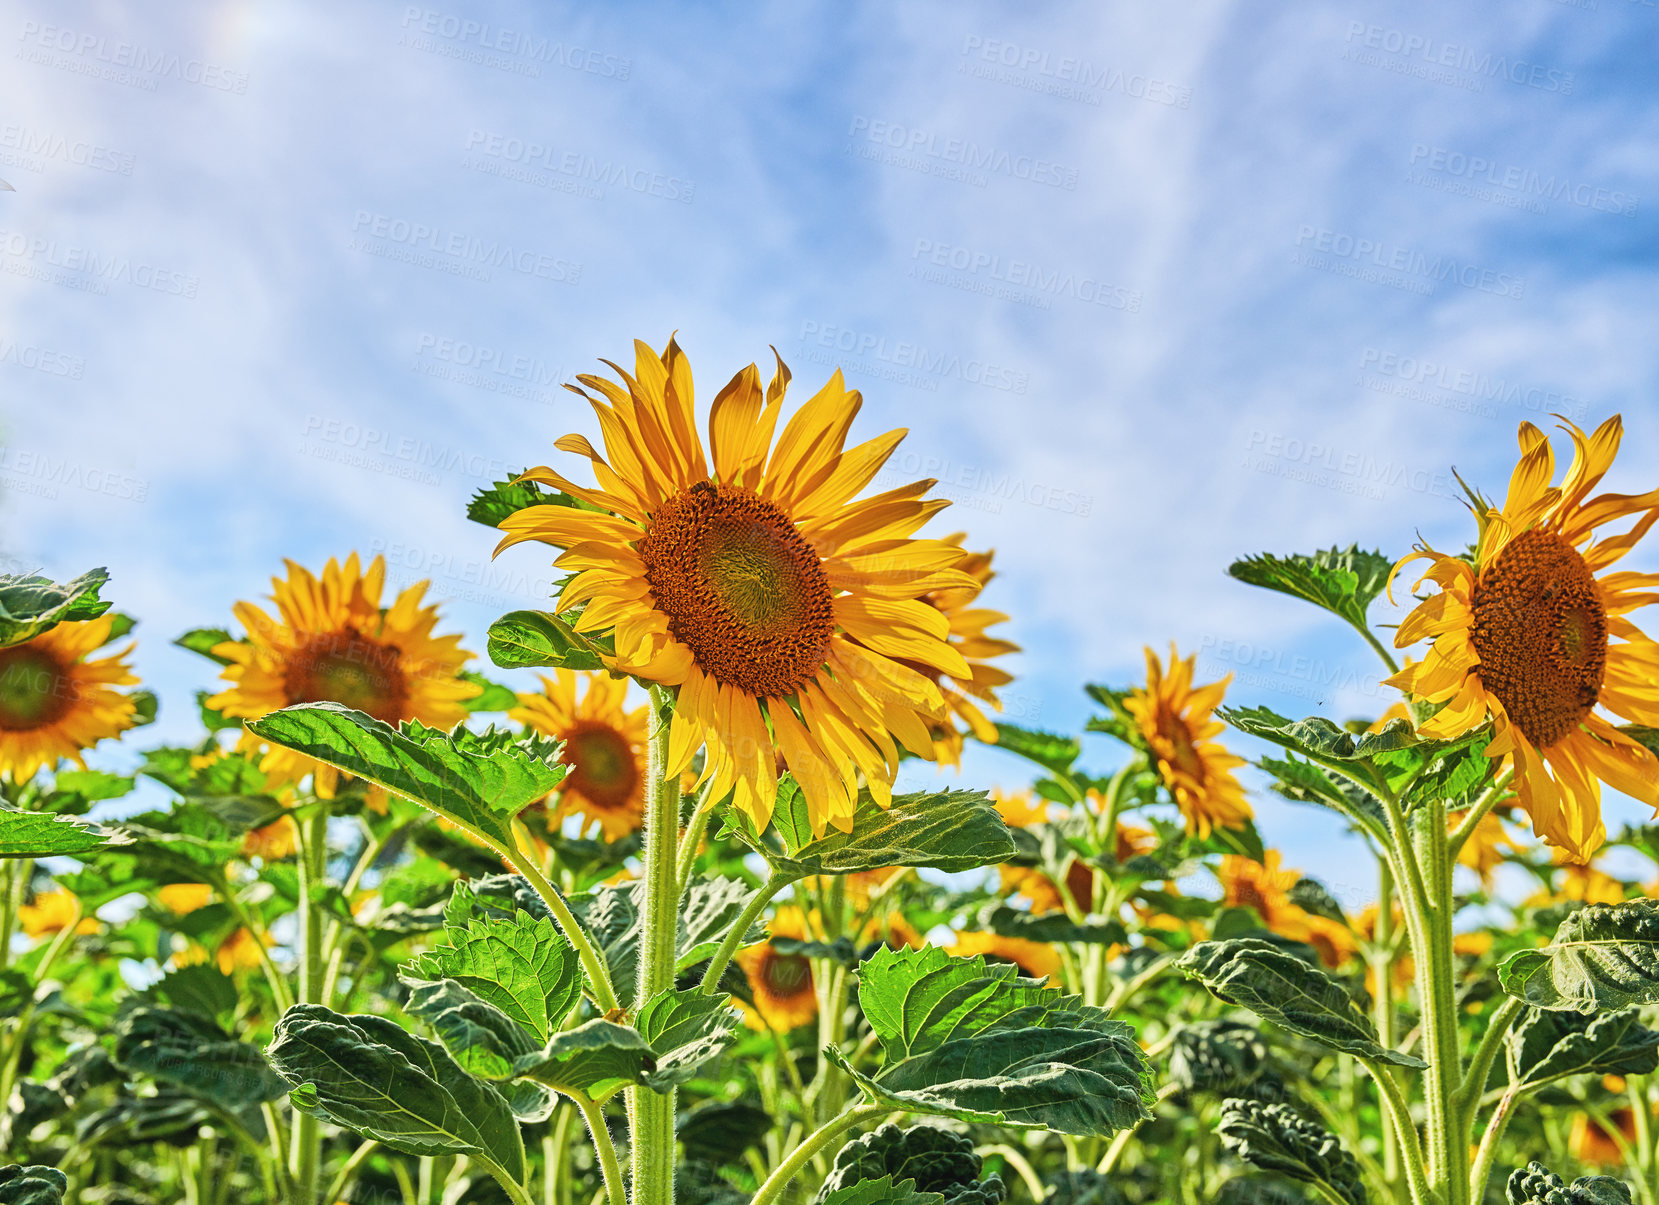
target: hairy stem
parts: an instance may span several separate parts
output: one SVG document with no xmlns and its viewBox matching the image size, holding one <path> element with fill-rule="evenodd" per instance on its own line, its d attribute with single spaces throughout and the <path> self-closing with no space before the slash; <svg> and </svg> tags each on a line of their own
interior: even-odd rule
<svg viewBox="0 0 1659 1205">
<path fill-rule="evenodd" d="M 857 1105 L 844 1111 L 806 1137 L 773 1171 L 752 1197 L 751 1205 L 769 1205 L 815 1155 L 830 1142 L 850 1128 L 888 1112 L 883 1105 Z"/>
<path fill-rule="evenodd" d="M 720 979 L 731 959 L 742 945 L 744 937 L 770 901 L 781 891 L 795 881 L 793 877 L 773 872 L 745 907 L 734 924 L 728 931 L 711 959 L 700 985 L 700 990 L 706 994 L 712 994 L 717 990 Z"/>
</svg>

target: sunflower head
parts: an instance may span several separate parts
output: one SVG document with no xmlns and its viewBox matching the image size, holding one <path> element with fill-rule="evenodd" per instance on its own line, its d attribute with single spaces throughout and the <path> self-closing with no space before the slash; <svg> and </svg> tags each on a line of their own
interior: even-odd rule
<svg viewBox="0 0 1659 1205">
<path fill-rule="evenodd" d="M 818 1002 L 810 959 L 802 954 L 780 952 L 770 940 L 739 951 L 735 959 L 746 974 L 755 1002 L 753 1007 L 741 1002 L 747 1022 L 752 1028 L 787 1032 L 812 1022 L 818 1015 Z M 787 906 L 779 909 L 768 927 L 770 938 L 806 939 L 808 935 L 806 920 L 799 907 Z"/>
<path fill-rule="evenodd" d="M 1059 975 L 1062 965 L 1060 956 L 1052 945 L 1019 938 L 1000 936 L 992 933 L 970 931 L 956 934 L 950 953 L 961 958 L 984 954 L 989 960 L 1010 963 L 1018 967 L 1022 976 L 1035 979 L 1045 979 Z"/>
<path fill-rule="evenodd" d="M 956 545 L 914 534 L 945 502 L 925 499 L 931 480 L 859 499 L 904 435 L 898 430 L 848 449 L 846 439 L 862 401 L 838 373 L 778 430 L 790 375 L 782 363 L 764 391 L 755 365 L 740 371 L 712 400 L 707 451 L 697 432 L 690 364 L 672 339 L 661 354 L 638 342 L 632 374 L 612 364 L 619 381 L 584 374 L 572 389 L 592 403 L 604 440 L 603 456 L 581 435 L 567 435 L 555 446 L 590 460 L 597 487 L 577 485 L 552 468 L 533 468 L 524 479 L 554 486 L 587 506 L 531 506 L 506 517 L 501 548 L 534 539 L 562 549 L 555 564 L 574 573 L 559 595 L 561 609 L 584 604 L 575 627 L 614 639 L 609 668 L 676 691 L 667 772 L 680 775 L 700 748 L 706 749 L 703 776 L 763 828 L 770 819 L 780 759 L 801 786 L 815 833 L 851 827 L 861 775 L 878 804 L 887 805 L 901 745 L 919 757 L 935 755 L 929 724 L 945 712 L 945 699 L 930 673 L 971 680 L 973 670 L 950 640 L 950 620 L 926 598 L 932 591 L 976 588 Z"/>
<path fill-rule="evenodd" d="M 94 916 L 76 920 L 81 914 L 81 907 L 77 898 L 69 890 L 53 889 L 35 895 L 32 901 L 20 905 L 18 912 L 19 924 L 26 935 L 35 938 L 56 935 L 74 923 L 78 934 L 95 933 L 100 924 Z"/>
<path fill-rule="evenodd" d="M 519 696 L 519 707 L 509 712 L 510 717 L 565 744 L 560 758 L 569 768 L 557 791 L 556 815 L 579 815 L 584 829 L 597 826 L 608 840 L 618 840 L 643 825 L 645 780 L 646 708 L 624 709 L 627 681 L 604 674 L 581 674 L 561 668 L 551 677 L 542 677 L 543 691 Z"/>
<path fill-rule="evenodd" d="M 1172 644 L 1167 677 L 1156 653 L 1146 648 L 1147 682 L 1131 691 L 1123 702 L 1151 759 L 1185 819 L 1189 833 L 1206 838 L 1215 827 L 1240 828 L 1253 814 L 1234 771 L 1245 762 L 1213 740 L 1225 727 L 1212 714 L 1223 698 L 1230 677 L 1198 687 L 1193 684 L 1196 656 L 1181 660 Z"/>
<path fill-rule="evenodd" d="M 1490 723 L 1493 732 L 1485 755 L 1513 763 L 1514 787 L 1538 834 L 1572 860 L 1584 862 L 1606 841 L 1599 794 L 1603 782 L 1659 809 L 1659 758 L 1602 717 L 1605 710 L 1635 725 L 1659 726 L 1659 648 L 1629 620 L 1628 613 L 1656 599 L 1659 574 L 1609 571 L 1659 519 L 1659 493 L 1589 495 L 1613 464 L 1623 433 L 1617 415 L 1588 436 L 1571 423 L 1563 423 L 1575 451 L 1562 483 L 1554 485 L 1555 457 L 1549 440 L 1530 422 L 1519 426 L 1520 455 L 1502 508 L 1477 498 L 1478 540 L 1472 560 L 1440 553 L 1421 544 L 1402 563 L 1428 561 L 1417 587 L 1431 581 L 1438 589 L 1413 610 L 1396 632 L 1397 647 L 1432 641 L 1428 654 L 1387 681 L 1422 702 L 1445 704 L 1418 729 L 1426 736 L 1448 740 Z M 1635 522 L 1621 534 L 1597 536 L 1602 525 L 1635 516 Z"/>
<path fill-rule="evenodd" d="M 137 723 L 137 702 L 132 694 L 115 688 L 138 684 L 126 660 L 131 645 L 96 659 L 90 655 L 110 642 L 115 616 L 110 613 L 92 620 L 63 622 L 26 641 L 0 649 L 0 771 L 20 782 L 66 758 L 84 767 L 83 753 L 104 739 L 113 738 Z"/>
<path fill-rule="evenodd" d="M 482 689 L 459 675 L 471 655 L 461 647 L 459 635 L 433 636 L 438 608 L 421 604 L 429 583 L 420 582 L 402 591 L 389 608 L 381 606 L 386 570 L 384 559 L 376 556 L 365 572 L 355 552 L 343 564 L 331 558 L 319 577 L 289 560 L 287 578 L 273 578 L 274 616 L 250 602 L 239 602 L 232 610 L 245 629 L 245 639 L 217 644 L 212 653 L 230 662 L 221 674 L 231 685 L 208 700 L 208 705 L 235 719 L 256 719 L 282 707 L 305 702 L 333 701 L 392 724 L 413 719 L 447 731 L 467 717 L 465 703 Z M 338 771 L 284 748 L 267 749 L 258 765 L 272 787 L 291 785 L 311 773 L 318 795 L 332 798 L 339 782 Z M 266 749 L 263 743 L 246 734 L 242 743 L 249 753 Z"/>
</svg>

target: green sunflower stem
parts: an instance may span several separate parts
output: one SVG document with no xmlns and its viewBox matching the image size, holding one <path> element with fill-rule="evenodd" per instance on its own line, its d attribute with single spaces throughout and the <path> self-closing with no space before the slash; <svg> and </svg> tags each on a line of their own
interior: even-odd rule
<svg viewBox="0 0 1659 1205">
<path fill-rule="evenodd" d="M 323 913 L 311 896 L 323 885 L 326 876 L 329 806 L 325 800 L 314 800 L 311 814 L 295 824 L 299 833 L 298 886 L 298 931 L 300 940 L 297 1001 L 303 1003 L 321 1003 L 324 972 Z M 295 1109 L 294 1134 L 290 1155 L 293 1190 L 297 1201 L 311 1202 L 316 1197 L 322 1136 L 319 1120 Z"/>
<path fill-rule="evenodd" d="M 721 977 L 735 954 L 742 944 L 744 936 L 758 919 L 766 906 L 778 893 L 795 881 L 794 877 L 780 874 L 774 871 L 747 904 L 712 957 L 700 984 L 700 990 L 707 995 L 717 991 Z"/>
<path fill-rule="evenodd" d="M 667 759 L 672 707 L 666 691 L 653 686 L 650 696 L 645 843 L 642 871 L 645 887 L 636 1000 L 641 1006 L 659 992 L 674 987 L 678 901 L 677 857 L 680 790 L 678 775 L 668 773 Z M 628 1090 L 632 1125 L 630 1157 L 632 1166 L 633 1205 L 674 1205 L 675 1092 L 659 1093 L 641 1085 Z"/>
</svg>

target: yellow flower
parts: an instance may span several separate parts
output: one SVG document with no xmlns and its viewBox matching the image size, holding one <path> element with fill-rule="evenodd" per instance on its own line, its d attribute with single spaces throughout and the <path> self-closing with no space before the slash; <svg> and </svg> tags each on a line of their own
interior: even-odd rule
<svg viewBox="0 0 1659 1205">
<path fill-rule="evenodd" d="M 1611 1167 L 1623 1166 L 1626 1157 L 1613 1133 L 1581 1111 L 1575 1115 L 1569 1143 L 1572 1156 L 1582 1163 Z M 1607 1116 L 1628 1148 L 1633 1148 L 1637 1138 L 1636 1119 L 1633 1107 L 1625 1106 L 1611 1111 Z"/>
<path fill-rule="evenodd" d="M 755 1029 L 771 1028 L 785 1032 L 813 1022 L 819 1013 L 810 959 L 803 955 L 780 953 L 769 940 L 740 950 L 735 959 L 747 976 L 755 1001 L 754 1008 L 740 1001 L 748 1024 Z M 800 908 L 786 906 L 779 909 L 768 927 L 771 938 L 807 939 L 809 933 Z"/>
<path fill-rule="evenodd" d="M 1431 562 L 1417 584 L 1432 580 L 1440 589 L 1410 613 L 1395 635 L 1398 648 L 1432 639 L 1431 651 L 1387 681 L 1418 699 L 1446 705 L 1418 729 L 1427 737 L 1452 739 L 1491 721 L 1494 733 L 1485 755 L 1512 761 L 1516 791 L 1538 834 L 1574 861 L 1585 862 L 1606 840 L 1599 799 L 1603 782 L 1659 809 L 1659 759 L 1596 712 L 1599 706 L 1636 725 L 1659 726 L 1659 648 L 1630 621 L 1626 614 L 1658 598 L 1659 574 L 1606 570 L 1631 550 L 1659 517 L 1659 489 L 1642 495 L 1588 495 L 1611 467 L 1622 437 L 1622 422 L 1615 415 L 1588 437 L 1572 423 L 1564 424 L 1576 451 L 1562 484 L 1554 486 L 1555 456 L 1547 437 L 1529 422 L 1519 425 L 1520 456 L 1501 510 L 1475 496 L 1479 535 L 1473 563 L 1420 545 L 1400 565 L 1419 558 Z M 1627 533 L 1594 540 L 1597 527 L 1635 514 L 1640 516 Z"/>
<path fill-rule="evenodd" d="M 974 579 L 974 586 L 946 587 L 930 591 L 923 597 L 949 620 L 949 642 L 968 661 L 969 675 L 944 675 L 918 662 L 910 666 L 938 683 L 949 714 L 930 725 L 934 743 L 934 759 L 942 765 L 959 767 L 966 733 L 985 743 L 995 743 L 998 731 L 974 700 L 988 703 L 994 710 L 1002 710 L 994 690 L 1013 681 L 1012 675 L 990 663 L 993 658 L 1019 651 L 1019 645 L 986 635 L 986 629 L 1009 620 L 1005 613 L 971 606 L 994 575 L 991 569 L 992 551 L 965 554 L 958 567 Z M 945 538 L 943 542 L 960 547 L 967 535 L 959 532 Z M 966 728 L 954 723 L 959 718 Z"/>
<path fill-rule="evenodd" d="M 561 759 L 570 769 L 557 791 L 556 815 L 579 814 L 584 828 L 597 824 L 607 840 L 616 840 L 643 826 L 645 783 L 646 708 L 624 711 L 627 682 L 604 674 L 584 674 L 586 688 L 578 699 L 579 676 L 573 671 L 560 668 L 553 677 L 543 677 L 543 692 L 519 695 L 520 706 L 508 716 L 566 744 Z"/>
<path fill-rule="evenodd" d="M 80 906 L 76 897 L 68 890 L 54 889 L 36 894 L 32 902 L 20 905 L 18 912 L 19 922 L 25 934 L 31 937 L 53 936 L 70 925 L 80 913 Z M 86 917 L 76 925 L 76 934 L 96 933 L 99 926 L 95 917 Z"/>
<path fill-rule="evenodd" d="M 1030 791 L 1005 792 L 998 788 L 991 788 L 990 795 L 993 803 L 1004 822 L 1011 827 L 1027 828 L 1047 820 L 1049 808 L 1047 801 L 1038 798 Z"/>
<path fill-rule="evenodd" d="M 976 586 L 954 544 L 911 537 L 946 502 L 923 499 L 932 482 L 921 481 L 853 502 L 880 470 L 904 434 L 898 430 L 848 450 L 843 446 L 862 397 L 845 389 L 840 371 L 775 434 L 790 374 L 782 364 L 764 392 L 755 366 L 743 369 L 714 398 L 709 419 L 711 458 L 696 432 L 690 365 L 672 339 L 662 356 L 637 341 L 634 375 L 617 368 L 623 383 L 581 375 L 603 431 L 606 457 L 580 435 L 566 435 L 555 446 L 590 458 L 599 488 L 580 487 L 549 467 L 532 469 L 525 478 L 554 486 L 598 510 L 550 505 L 527 507 L 504 519 L 501 547 L 536 539 L 564 550 L 555 563 L 576 573 L 560 594 L 561 609 L 584 603 L 577 630 L 614 636 L 613 669 L 677 690 L 666 770 L 679 775 L 700 747 L 707 749 L 703 776 L 763 828 L 771 816 L 777 771 L 774 745 L 802 788 L 815 832 L 851 828 L 861 772 L 877 802 L 886 806 L 899 760 L 897 741 L 921 758 L 934 755 L 928 723 L 946 709 L 940 688 L 915 666 L 966 679 L 972 670 L 949 640 L 949 620 L 924 599 L 930 591 Z"/>
<path fill-rule="evenodd" d="M 1563 874 L 1559 888 L 1553 891 L 1545 890 L 1536 893 L 1524 902 L 1524 907 L 1542 907 L 1569 902 L 1588 904 L 1616 904 L 1624 902 L 1626 895 L 1624 885 L 1606 873 L 1592 866 L 1580 864 L 1568 864 L 1563 867 Z"/>
<path fill-rule="evenodd" d="M 384 559 L 377 556 L 364 573 L 355 552 L 342 565 L 331 558 L 319 579 L 290 560 L 287 579 L 272 578 L 278 618 L 252 603 L 238 602 L 232 610 L 247 632 L 246 642 L 229 641 L 215 646 L 214 653 L 232 661 L 221 673 L 232 685 L 208 700 L 208 705 L 236 719 L 256 719 L 290 704 L 331 700 L 392 724 L 413 719 L 446 731 L 466 718 L 464 703 L 482 689 L 458 676 L 471 655 L 459 647 L 459 635 L 433 637 L 438 608 L 420 604 L 429 583 L 420 582 L 401 592 L 389 608 L 380 606 L 386 573 Z M 294 784 L 311 773 L 318 796 L 331 799 L 338 787 L 339 771 L 288 749 L 265 750 L 259 766 L 272 788 Z M 250 754 L 265 748 L 262 742 L 245 733 L 241 747 Z"/>
<path fill-rule="evenodd" d="M 1458 862 L 1476 871 L 1483 882 L 1489 885 L 1495 868 L 1503 862 L 1508 854 L 1520 852 L 1521 847 L 1516 845 L 1505 830 L 1497 811 L 1492 811 L 1483 816 L 1469 835 L 1459 853 Z M 1460 814 L 1454 813 L 1448 817 L 1448 828 L 1455 829 L 1464 817 Z"/>
<path fill-rule="evenodd" d="M 1289 898 L 1289 890 L 1303 877 L 1301 871 L 1281 867 L 1282 854 L 1276 850 L 1266 850 L 1261 864 L 1245 857 L 1229 855 L 1222 859 L 1217 872 L 1224 891 L 1224 903 L 1230 907 L 1250 907 L 1256 911 L 1270 931 L 1313 946 L 1327 966 L 1335 968 L 1344 965 L 1357 949 L 1355 936 L 1348 926 L 1334 919 L 1308 912 Z"/>
<path fill-rule="evenodd" d="M 882 915 L 873 917 L 867 922 L 861 935 L 863 941 L 879 940 L 896 949 L 908 948 L 919 949 L 927 948 L 926 938 L 898 911 L 888 908 Z"/>
<path fill-rule="evenodd" d="M 108 643 L 115 616 L 109 614 L 93 620 L 61 623 L 23 643 L 0 649 L 0 771 L 20 782 L 66 758 L 85 768 L 83 751 L 134 726 L 137 706 L 131 695 L 113 688 L 138 684 L 125 659 L 132 644 L 103 657 L 89 660 L 89 655 Z"/>
<path fill-rule="evenodd" d="M 216 952 L 216 962 L 222 972 L 228 976 L 239 969 L 258 967 L 261 963 L 260 942 L 247 928 L 238 928 L 220 944 Z M 270 944 L 267 937 L 265 944 Z"/>
<path fill-rule="evenodd" d="M 179 883 L 160 887 L 156 893 L 157 900 L 164 907 L 176 914 L 183 915 L 201 908 L 210 902 L 213 892 L 211 887 L 205 884 Z"/>
<path fill-rule="evenodd" d="M 1225 726 L 1213 718 L 1213 710 L 1220 704 L 1231 676 L 1197 688 L 1193 684 L 1195 657 L 1180 660 L 1172 643 L 1168 678 L 1153 650 L 1146 648 L 1147 684 L 1130 692 L 1123 705 L 1134 718 L 1164 781 L 1186 821 L 1188 832 L 1206 838 L 1215 827 L 1241 828 L 1253 815 L 1233 770 L 1246 762 L 1212 740 Z"/>
<path fill-rule="evenodd" d="M 1013 937 L 1006 937 L 984 932 L 963 932 L 955 935 L 955 940 L 950 950 L 951 955 L 966 957 L 983 954 L 990 960 L 1011 963 L 1018 967 L 1022 975 L 1030 978 L 1045 979 L 1060 973 L 1062 963 L 1059 955 L 1051 945 Z"/>
<path fill-rule="evenodd" d="M 291 819 L 285 815 L 267 825 L 247 831 L 243 836 L 240 849 L 245 858 L 258 858 L 267 863 L 278 861 L 293 856 L 298 847 L 297 832 Z"/>
</svg>

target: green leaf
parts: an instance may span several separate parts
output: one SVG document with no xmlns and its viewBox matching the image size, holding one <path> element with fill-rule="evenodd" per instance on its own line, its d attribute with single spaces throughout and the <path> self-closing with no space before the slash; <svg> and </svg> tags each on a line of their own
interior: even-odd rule
<svg viewBox="0 0 1659 1205">
<path fill-rule="evenodd" d="M 52 789 L 46 794 L 42 809 L 56 812 L 81 814 L 93 803 L 124 797 L 131 792 L 135 784 L 134 777 L 93 770 L 61 770 L 54 777 Z M 74 801 L 73 808 L 68 804 L 71 797 Z"/>
<path fill-rule="evenodd" d="M 243 1121 L 253 1132 L 262 1133 L 256 1106 L 265 1101 L 277 1099 L 287 1091 L 286 1085 L 268 1066 L 259 1048 L 230 1037 L 211 1019 L 181 1011 L 142 1007 L 125 1014 L 115 1025 L 115 1061 L 129 1071 L 147 1074 L 159 1081 L 169 1083 L 221 1111 Z"/>
<path fill-rule="evenodd" d="M 640 1009 L 634 1024 L 654 1055 L 656 1066 L 644 1076 L 644 1081 L 654 1089 L 664 1093 L 702 1073 L 736 1041 L 739 1015 L 723 997 L 703 994 L 698 988 L 679 991 L 669 989 L 658 993 Z"/>
<path fill-rule="evenodd" d="M 149 1096 L 130 1096 L 122 1098 L 114 1105 L 84 1117 L 76 1126 L 75 1139 L 81 1146 L 148 1146 L 159 1141 L 187 1147 L 203 1125 L 222 1124 L 219 1114 L 204 1106 L 197 1098 L 168 1090 Z"/>
<path fill-rule="evenodd" d="M 832 1047 L 825 1049 L 872 1099 L 911 1111 L 1024 1128 L 1047 1128 L 1070 1134 L 1102 1136 L 1138 1124 L 1148 1113 L 1150 1073 L 1131 1028 L 1075 997 L 1016 976 L 1014 966 L 987 966 L 983 957 L 953 958 L 936 948 L 896 951 L 884 948 L 860 967 L 859 1003 L 887 1054 L 887 1064 L 874 1078 L 857 1071 Z"/>
<path fill-rule="evenodd" d="M 1510 1205 L 1631 1205 L 1632 1195 L 1630 1188 L 1620 1180 L 1605 1176 L 1582 1177 L 1574 1181 L 1570 1187 L 1558 1176 L 1552 1173 L 1541 1163 L 1532 1160 L 1524 1170 L 1518 1169 L 1512 1173 L 1506 1185 L 1506 1198 Z"/>
<path fill-rule="evenodd" d="M 1380 835 L 1386 830 L 1387 820 L 1383 805 L 1374 795 L 1312 763 L 1291 757 L 1282 760 L 1264 757 L 1256 764 L 1275 778 L 1273 789 L 1282 796 L 1295 802 L 1311 803 L 1332 808 L 1367 830 Z"/>
<path fill-rule="evenodd" d="M 975 1142 L 967 1135 L 931 1125 L 917 1125 L 905 1130 L 892 1123 L 885 1123 L 873 1131 L 855 1137 L 838 1152 L 830 1172 L 813 1201 L 821 1205 L 835 1193 L 862 1183 L 888 1177 L 896 1184 L 910 1180 L 916 1192 L 936 1195 L 947 1205 L 999 1205 L 1008 1195 L 1001 1178 L 994 1175 L 982 1180 L 983 1160 L 975 1151 Z"/>
<path fill-rule="evenodd" d="M 220 628 L 198 628 L 186 632 L 173 641 L 173 645 L 195 653 L 222 666 L 235 664 L 231 659 L 213 651 L 218 645 L 235 642 L 236 638 L 228 630 Z"/>
<path fill-rule="evenodd" d="M 1349 922 L 1340 904 L 1320 882 L 1304 875 L 1286 892 L 1289 901 L 1307 912 L 1344 925 Z"/>
<path fill-rule="evenodd" d="M 1267 1066 L 1268 1051 L 1258 1032 L 1251 1026 L 1231 1020 L 1211 1020 L 1189 1023 L 1176 1032 L 1170 1055 L 1170 1075 L 1173 1082 L 1189 1090 L 1231 1095 L 1255 1082 Z"/>
<path fill-rule="evenodd" d="M 1301 754 L 1328 761 L 1364 761 L 1377 755 L 1391 753 L 1422 743 L 1409 722 L 1403 719 L 1392 719 L 1380 732 L 1356 734 L 1323 717 L 1316 716 L 1294 721 L 1263 707 L 1218 708 L 1216 714 L 1241 731 L 1279 745 Z"/>
<path fill-rule="evenodd" d="M 518 694 L 511 688 L 473 671 L 462 671 L 461 678 L 480 687 L 480 694 L 462 702 L 469 713 L 481 713 L 506 712 L 519 707 Z"/>
<path fill-rule="evenodd" d="M 1506 1037 L 1520 1085 L 1539 1086 L 1567 1076 L 1583 1074 L 1628 1076 L 1652 1073 L 1659 1065 L 1659 1034 L 1643 1026 L 1638 1010 L 1630 1009 L 1587 1015 L 1572 1012 L 1532 1009 Z"/>
<path fill-rule="evenodd" d="M 108 581 L 107 569 L 93 569 L 62 586 L 40 575 L 0 575 L 0 649 L 27 641 L 63 622 L 88 620 L 101 616 L 111 605 L 99 599 L 99 591 Z"/>
<path fill-rule="evenodd" d="M 922 792 L 892 796 L 890 808 L 883 808 L 864 791 L 850 833 L 832 829 L 821 838 L 813 838 L 804 797 L 791 777 L 780 780 L 772 824 L 782 851 L 763 840 L 745 814 L 731 807 L 723 812 L 727 831 L 764 855 L 778 871 L 798 877 L 845 874 L 897 866 L 924 867 L 958 873 L 1002 862 L 1015 853 L 1014 838 L 984 791 Z"/>
<path fill-rule="evenodd" d="M 0 858 L 41 858 L 60 855 L 77 857 L 130 843 L 130 839 L 123 834 L 46 813 L 18 812 L 0 804 Z"/>
<path fill-rule="evenodd" d="M 1520 951 L 1510 956 L 1498 968 L 1500 982 L 1505 992 L 1541 1009 L 1590 1012 L 1659 1002 L 1659 901 L 1639 899 L 1616 905 L 1592 904 L 1571 914 L 1562 923 L 1548 946 Z"/>
<path fill-rule="evenodd" d="M 456 884 L 446 915 L 448 945 L 437 947 L 409 961 L 410 972 L 423 980 L 451 979 L 535 1034 L 538 1041 L 545 1042 L 560 1025 L 580 997 L 583 985 L 576 952 L 547 918 L 536 919 L 518 910 L 510 921 L 478 915 L 471 885 L 461 882 Z"/>
<path fill-rule="evenodd" d="M 498 528 L 503 520 L 515 513 L 534 505 L 555 505 L 581 507 L 577 500 L 566 494 L 545 489 L 539 483 L 508 478 L 478 491 L 468 503 L 466 514 L 469 519 L 492 528 Z"/>
<path fill-rule="evenodd" d="M 267 1058 L 291 1088 L 291 1102 L 301 1111 L 375 1139 L 392 1149 L 416 1156 L 468 1153 L 492 1164 L 517 1182 L 524 1181 L 525 1161 L 518 1123 L 499 1091 L 465 1073 L 440 1045 L 415 1037 L 387 1018 L 364 1015 L 342 1015 L 317 1005 L 293 1005 L 278 1021 Z"/>
<path fill-rule="evenodd" d="M 525 1122 L 539 1122 L 549 1117 L 556 1101 L 551 1091 L 538 1083 L 514 1079 L 516 1061 L 540 1049 L 535 1035 L 494 1006 L 482 1001 L 451 979 L 436 983 L 409 982 L 410 991 L 406 1011 L 429 1022 L 441 1042 L 462 1069 L 475 1076 L 494 1082 L 516 1117 Z"/>
<path fill-rule="evenodd" d="M 235 980 L 212 965 L 203 963 L 172 968 L 142 993 L 144 998 L 169 1003 L 177 1009 L 214 1021 L 234 1013 L 238 1000 Z"/>
<path fill-rule="evenodd" d="M 844 1185 L 814 1198 L 813 1205 L 945 1205 L 946 1198 L 938 1193 L 918 1191 L 914 1181 L 907 1179 L 896 1182 L 890 1174 L 874 1179 L 867 1179 Z"/>
<path fill-rule="evenodd" d="M 1128 943 L 1128 934 L 1122 922 L 1113 917 L 1091 914 L 1074 923 L 1063 911 L 1035 914 L 997 901 L 983 907 L 976 917 L 976 928 L 998 935 L 1044 943 L 1060 943 L 1106 945 Z"/>
<path fill-rule="evenodd" d="M 1428 1066 L 1421 1059 L 1382 1047 L 1372 1024 L 1343 987 L 1328 975 L 1268 941 L 1251 937 L 1198 943 L 1175 964 L 1190 977 L 1201 981 L 1218 999 L 1250 1010 L 1294 1033 L 1324 1045 L 1361 1057 L 1419 1069 Z"/>
<path fill-rule="evenodd" d="M 1386 589 L 1392 563 L 1379 552 L 1362 551 L 1355 544 L 1344 550 L 1335 547 L 1309 555 L 1295 554 L 1283 557 L 1268 553 L 1242 559 L 1229 566 L 1228 573 L 1240 581 L 1300 598 L 1335 614 L 1364 632 L 1369 605 Z"/>
<path fill-rule="evenodd" d="M 447 735 L 410 720 L 398 728 L 332 702 L 290 706 L 248 723 L 246 728 L 258 738 L 295 750 L 413 801 L 502 848 L 514 848 L 509 824 L 514 816 L 558 785 L 567 769 L 557 761 L 558 745 L 538 738 L 519 739 L 513 734 L 490 729 L 478 734 L 461 727 Z"/>
<path fill-rule="evenodd" d="M 0 1167 L 0 1205 L 62 1205 L 67 1188 L 67 1178 L 63 1172 L 47 1166 L 9 1164 Z"/>
<path fill-rule="evenodd" d="M 1313 1186 L 1349 1205 L 1365 1205 L 1367 1199 L 1357 1161 L 1341 1145 L 1337 1137 L 1298 1116 L 1294 1110 L 1283 1104 L 1264 1105 L 1252 1100 L 1234 1099 L 1226 1101 L 1216 1131 L 1224 1146 L 1252 1165 Z"/>
<path fill-rule="evenodd" d="M 529 610 L 518 610 L 506 614 L 490 625 L 487 635 L 487 651 L 492 663 L 501 668 L 551 667 L 590 671 L 604 670 L 601 646 L 579 633 L 563 618 L 553 613 Z"/>
<path fill-rule="evenodd" d="M 655 1058 L 645 1038 L 635 1028 L 596 1018 L 577 1027 L 554 1034 L 543 1050 L 529 1054 L 516 1061 L 515 1072 L 563 1094 L 602 1098 L 624 1087 L 643 1082 L 646 1073 L 655 1069 Z"/>
<path fill-rule="evenodd" d="M 1067 775 L 1081 753 L 1081 743 L 1075 738 L 1021 727 L 999 722 L 995 726 L 998 734 L 996 746 L 1016 754 L 1058 775 Z"/>
<path fill-rule="evenodd" d="M 721 1166 L 740 1163 L 746 1150 L 760 1148 L 773 1127 L 772 1114 L 758 1105 L 744 1100 L 716 1100 L 704 1102 L 681 1114 L 676 1123 L 676 1133 L 690 1157 Z"/>
</svg>

